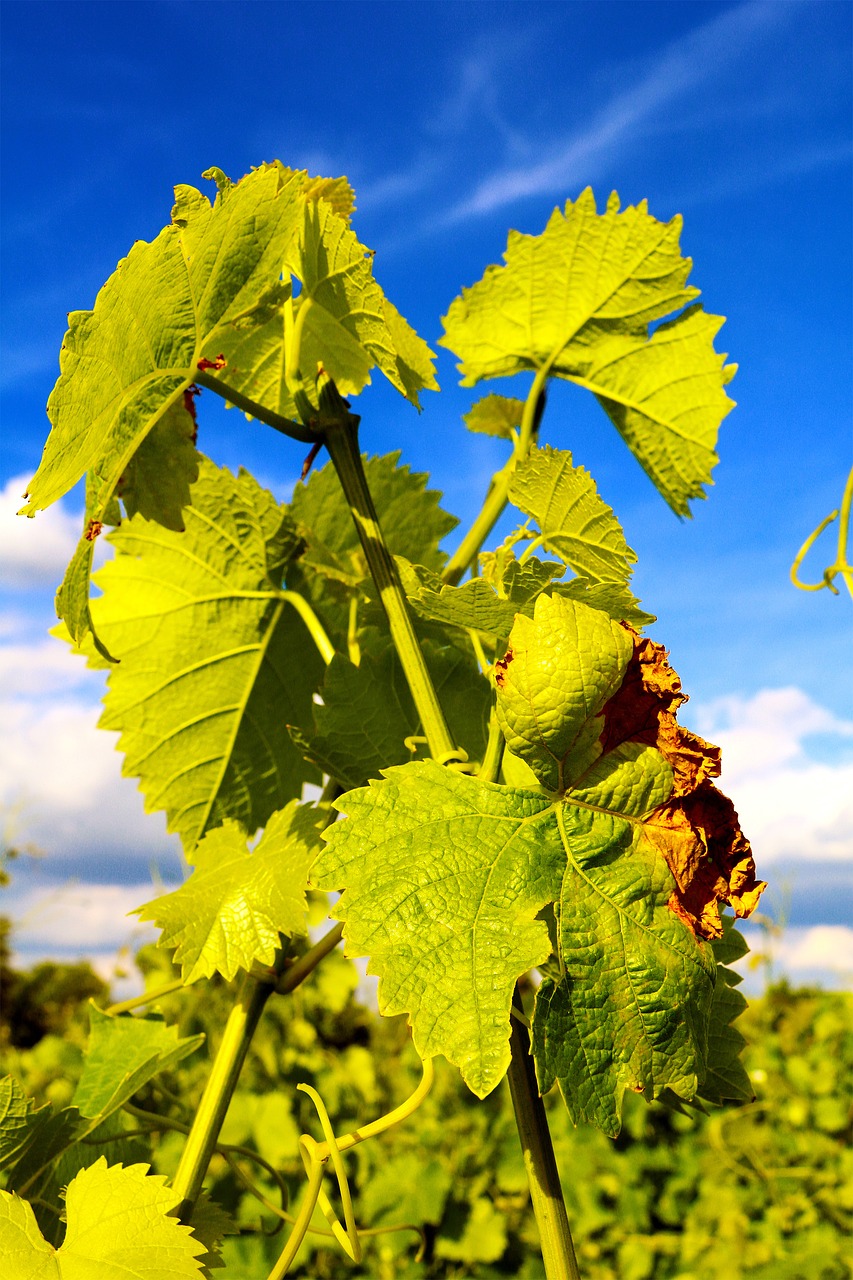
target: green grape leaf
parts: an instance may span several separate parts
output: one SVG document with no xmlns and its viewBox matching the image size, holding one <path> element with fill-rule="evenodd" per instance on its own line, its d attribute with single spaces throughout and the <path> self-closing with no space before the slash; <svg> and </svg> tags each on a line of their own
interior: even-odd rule
<svg viewBox="0 0 853 1280">
<path fill-rule="evenodd" d="M 427 1223 L 437 1224 L 441 1222 L 446 1203 L 453 1186 L 453 1175 L 445 1163 L 437 1159 L 426 1160 L 423 1151 L 408 1151 L 385 1159 L 373 1170 L 360 1195 L 362 1213 L 370 1226 L 382 1226 L 400 1222 Z"/>
<path fill-rule="evenodd" d="M 6 1180 L 6 1189 L 26 1196 L 32 1202 L 41 1232 L 49 1242 L 58 1247 L 65 1235 L 63 1196 L 67 1185 L 82 1169 L 90 1166 L 102 1155 L 109 1164 L 132 1164 L 151 1160 L 151 1141 L 137 1131 L 129 1133 L 138 1124 L 120 1110 L 103 1119 L 96 1117 L 88 1121 L 83 1120 L 75 1108 L 67 1108 L 77 1118 L 75 1127 L 63 1134 L 63 1142 L 55 1141 L 53 1146 L 39 1147 L 15 1168 L 14 1175 Z"/>
<path fill-rule="evenodd" d="M 648 214 L 645 202 L 621 211 L 615 192 L 600 216 L 590 189 L 561 211 L 555 210 L 541 236 L 510 232 L 504 266 L 490 266 L 482 279 L 453 302 L 444 320 L 445 336 L 439 341 L 460 356 L 463 385 L 529 370 L 569 379 L 593 392 L 668 504 L 680 515 L 689 515 L 689 500 L 701 496 L 717 458 L 714 450 L 720 422 L 733 406 L 723 389 L 736 370 L 714 351 L 713 339 L 723 320 L 694 306 L 682 311 L 700 292 L 685 283 L 692 264 L 679 253 L 680 216 L 663 225 Z M 649 325 L 681 311 L 649 336 Z"/>
<path fill-rule="evenodd" d="M 421 565 L 414 565 L 401 557 L 395 557 L 401 581 L 413 610 L 423 619 L 466 630 L 473 630 L 503 641 L 510 634 L 517 613 L 532 617 L 536 598 L 545 591 L 579 601 L 606 613 L 615 620 L 624 620 L 639 628 L 647 625 L 655 619 L 641 610 L 629 589 L 622 583 L 602 583 L 583 578 L 575 578 L 565 583 L 556 580 L 566 571 L 564 564 L 532 558 L 520 563 L 509 553 L 504 553 L 501 569 L 465 581 L 459 587 L 442 583 L 440 577 Z"/>
<path fill-rule="evenodd" d="M 425 760 L 388 770 L 383 780 L 344 796 L 335 804 L 349 816 L 333 828 L 328 844 L 312 870 L 312 882 L 321 889 L 346 889 L 332 913 L 344 921 L 348 956 L 370 955 L 369 972 L 380 975 L 379 1008 L 384 1015 L 409 1012 L 415 1045 L 423 1058 L 442 1053 L 458 1065 L 471 1090 L 482 1098 L 500 1082 L 509 1062 L 509 1022 L 512 991 L 517 977 L 546 958 L 551 948 L 546 925 L 535 916 L 558 893 L 564 858 L 549 798 L 486 784 Z"/>
<path fill-rule="evenodd" d="M 369 972 L 378 974 L 380 1011 L 409 1014 L 416 1046 L 423 1057 L 442 1053 L 458 1065 L 471 1090 L 484 1097 L 507 1070 L 512 986 L 523 971 L 548 961 L 553 946 L 542 908 L 557 905 L 557 956 L 541 989 L 532 1031 L 541 1087 L 559 1081 L 573 1116 L 618 1132 L 622 1094 L 627 1087 L 658 1096 L 669 1088 L 692 1098 L 705 1080 L 716 962 L 707 939 L 722 934 L 717 908 L 721 900 L 748 915 L 763 888 L 729 802 L 709 782 L 719 769 L 719 752 L 676 723 L 675 711 L 684 698 L 663 649 L 582 603 L 542 595 L 531 619 L 519 615 L 497 674 L 499 719 L 510 746 L 543 786 L 498 786 L 423 761 L 387 770 L 383 779 L 336 802 L 347 818 L 326 833 L 327 846 L 313 867 L 312 880 L 321 889 L 343 891 L 333 913 L 344 922 L 347 954 L 370 956 Z"/>
<path fill-rule="evenodd" d="M 74 1104 L 85 1118 L 102 1120 L 120 1108 L 153 1076 L 170 1068 L 196 1050 L 204 1041 L 203 1033 L 180 1039 L 176 1027 L 167 1025 L 161 1016 L 133 1017 L 129 1015 L 111 1016 L 90 1003 L 90 1035 L 84 1067 L 74 1095 Z"/>
<path fill-rule="evenodd" d="M 75 1140 L 80 1124 L 80 1113 L 75 1107 L 64 1108 L 56 1112 L 50 1103 L 37 1109 L 35 1102 L 25 1094 L 19 1083 L 9 1075 L 0 1080 L 0 1171 L 15 1171 L 16 1185 L 35 1173 Z"/>
<path fill-rule="evenodd" d="M 199 1256 L 199 1262 L 208 1270 L 219 1269 L 226 1266 L 218 1250 L 225 1236 L 240 1234 L 239 1230 L 230 1214 L 220 1205 L 211 1199 L 206 1192 L 202 1191 L 195 1203 L 189 1225 L 195 1238 L 202 1243 L 206 1251 Z"/>
<path fill-rule="evenodd" d="M 370 370 L 376 365 L 400 393 L 419 408 L 418 391 L 427 388 L 437 390 L 430 349 L 385 298 L 372 273 L 372 256 L 326 201 L 306 201 L 303 207 L 302 232 L 286 253 L 286 267 L 300 280 L 303 288 L 294 302 L 294 328 L 292 362 L 298 367 L 303 381 L 312 388 L 318 367 L 322 365 L 343 395 L 357 395 L 370 381 Z"/>
<path fill-rule="evenodd" d="M 467 1264 L 497 1262 L 505 1251 L 507 1242 L 507 1219 L 505 1213 L 497 1209 L 488 1197 L 482 1196 L 472 1200 L 459 1236 L 451 1236 L 444 1227 L 436 1242 L 436 1256 Z"/>
<path fill-rule="evenodd" d="M 415 747 L 405 742 L 420 731 L 419 720 L 402 667 L 393 648 L 384 643 L 374 652 L 364 652 L 358 667 L 338 653 L 330 662 L 321 691 L 322 705 L 314 707 L 315 731 L 311 736 L 298 730 L 290 730 L 303 753 L 347 790 L 363 785 L 368 779 L 378 777 L 382 769 L 412 760 Z M 487 681 L 476 679 L 473 666 L 459 651 L 425 640 L 422 647 L 436 692 L 455 740 L 473 758 L 480 758 L 484 749 L 491 698 Z"/>
<path fill-rule="evenodd" d="M 52 1109 L 49 1105 L 38 1109 L 34 1101 L 26 1095 L 18 1082 L 11 1076 L 5 1076 L 0 1082 L 0 1169 L 4 1169 L 15 1163 L 30 1145 Z"/>
<path fill-rule="evenodd" d="M 288 181 L 295 176 L 303 181 L 303 195 L 308 200 L 321 200 L 328 204 L 336 215 L 348 224 L 355 209 L 355 193 L 347 178 L 343 176 L 334 178 L 312 177 L 303 170 L 294 170 L 275 160 L 273 164 L 283 176 L 284 180 Z"/>
<path fill-rule="evenodd" d="M 598 496 L 594 480 L 584 468 L 573 466 L 571 453 L 547 447 L 533 451 L 518 464 L 508 493 L 512 503 L 535 522 L 538 542 L 547 550 L 556 554 L 579 575 L 594 580 L 628 584 L 637 555 L 627 545 L 622 529 L 613 512 Z"/>
<path fill-rule="evenodd" d="M 668 905 L 674 883 L 665 863 L 643 839 L 642 828 L 611 813 L 586 812 L 568 803 L 559 815 L 568 861 L 557 910 L 559 955 L 566 974 L 560 982 L 546 976 L 537 992 L 533 1021 L 533 1048 L 540 1088 L 544 1094 L 557 1080 L 573 1121 L 591 1123 L 614 1137 L 620 1129 L 621 1097 L 626 1087 L 655 1097 L 666 1087 L 689 1099 L 695 1095 L 704 1076 L 714 971 L 710 948 L 701 944 Z"/>
<path fill-rule="evenodd" d="M 302 180 L 298 174 L 287 178 L 273 166 L 263 166 L 220 192 L 213 205 L 194 187 L 178 186 L 171 222 L 151 243 L 138 240 L 98 295 L 93 311 L 72 312 L 61 352 L 61 375 L 47 405 L 52 427 L 38 472 L 29 486 L 27 514 L 33 514 L 65 494 L 87 470 L 97 477 L 90 500 L 89 518 L 100 519 L 118 481 L 150 430 L 172 404 L 180 403 L 203 356 L 215 355 L 216 340 L 230 322 L 255 304 L 280 280 L 282 259 L 302 220 Z"/>
<path fill-rule="evenodd" d="M 555 586 L 554 593 L 586 605 L 591 608 L 605 612 L 614 620 L 627 622 L 639 630 L 650 625 L 656 621 L 655 617 L 640 608 L 638 600 L 624 583 L 612 582 L 599 582 L 583 577 L 578 577 L 565 584 L 560 583 Z"/>
<path fill-rule="evenodd" d="M 201 456 L 195 448 L 196 424 L 192 391 L 186 391 L 181 402 L 174 403 L 163 413 L 145 437 L 117 483 L 116 494 L 122 501 L 128 516 L 139 514 L 179 533 L 184 530 L 183 509 L 191 503 L 190 488 L 198 478 Z"/>
<path fill-rule="evenodd" d="M 222 376 L 228 387 L 252 399 L 256 404 L 285 418 L 295 419 L 300 416 L 287 380 L 286 306 L 291 296 L 291 285 L 288 281 L 280 283 L 268 292 L 251 311 L 233 321 L 220 338 L 218 345 L 226 363 L 227 373 Z"/>
<path fill-rule="evenodd" d="M 546 788 L 561 793 L 601 754 L 601 712 L 610 697 L 621 687 L 634 648 L 629 632 L 605 614 L 557 597 L 542 596 L 536 602 L 534 620 L 520 614 L 512 631 L 511 648 L 497 664 L 498 718 L 508 749 L 527 763 Z"/>
<path fill-rule="evenodd" d="M 395 386 L 402 384 L 402 392 L 408 400 L 419 407 L 418 392 L 423 389 L 439 391 L 439 386 L 435 378 L 434 365 L 435 354 L 408 323 L 389 299 L 383 297 L 383 316 L 392 340 L 395 351 L 393 366 L 387 375 Z"/>
<path fill-rule="evenodd" d="M 751 1081 L 740 1056 L 746 1042 L 740 1031 L 732 1025 L 747 1006 L 746 998 L 736 989 L 741 980 L 740 976 L 727 966 L 748 953 L 748 946 L 729 915 L 722 918 L 723 934 L 712 943 L 717 966 L 717 978 L 711 1010 L 709 1030 L 707 1072 L 699 1091 L 700 1097 L 713 1103 L 747 1103 L 755 1099 Z"/>
<path fill-rule="evenodd" d="M 282 570 L 301 545 L 288 514 L 246 474 L 236 477 L 204 460 L 193 493 L 193 505 L 185 511 L 186 531 L 181 535 L 136 516 L 109 536 L 117 555 L 95 575 L 103 595 L 92 602 L 98 632 L 122 662 L 112 671 L 100 726 L 120 731 L 119 748 L 125 752 L 124 773 L 139 778 L 148 809 L 165 809 L 170 830 L 178 831 L 188 849 L 209 829 L 232 817 L 251 835 L 276 811 L 301 794 L 303 782 L 316 780 L 317 774 L 300 756 L 288 735 L 287 724 L 310 724 L 312 691 L 319 683 L 322 663 L 307 629 L 280 586 Z"/>
<path fill-rule="evenodd" d="M 5 1274 L 16 1280 L 188 1280 L 201 1274 L 200 1256 L 205 1248 L 171 1213 L 180 1199 L 166 1184 L 165 1176 L 148 1175 L 148 1165 L 108 1166 L 103 1157 L 73 1178 L 66 1191 L 67 1228 L 64 1242 L 57 1251 L 42 1236 L 29 1203 L 0 1190 L 0 1258 L 7 1267 Z"/>
<path fill-rule="evenodd" d="M 97 658 L 92 655 L 92 665 L 113 666 L 118 660 L 109 650 L 95 630 L 92 618 L 89 591 L 95 541 L 101 530 L 98 522 L 87 523 L 86 529 L 66 569 L 55 599 L 56 612 L 66 629 L 69 641 L 82 651 L 96 650 Z"/>
<path fill-rule="evenodd" d="M 481 577 L 470 579 L 458 587 L 442 583 L 440 577 L 421 565 L 414 565 L 399 555 L 396 559 L 401 581 L 410 603 L 418 615 L 427 620 L 503 638 L 509 635 L 517 612 L 526 607 L 501 596 L 491 584 Z"/>
<path fill-rule="evenodd" d="M 401 666 L 393 650 L 386 646 L 378 655 L 364 654 L 358 667 L 338 653 L 327 668 L 321 692 L 323 703 L 314 709 L 315 731 L 311 735 L 292 728 L 291 733 L 303 753 L 323 772 L 331 776 L 346 790 L 362 785 L 369 777 L 377 777 L 383 768 L 410 759 L 412 754 L 404 744 L 404 739 L 415 732 L 417 719 L 412 699 Z"/>
<path fill-rule="evenodd" d="M 490 394 L 476 401 L 468 413 L 463 415 L 463 420 L 470 431 L 499 437 L 510 441 L 514 440 L 514 432 L 520 427 L 524 409 L 524 401 L 494 394 Z"/>
<path fill-rule="evenodd" d="M 233 821 L 206 833 L 190 856 L 195 869 L 180 889 L 144 904 L 134 913 L 162 928 L 162 945 L 174 949 L 174 963 L 180 964 L 185 985 L 218 972 L 230 982 L 240 969 L 248 971 L 254 963 L 271 966 L 282 935 L 306 934 L 306 890 L 308 871 L 317 851 L 322 815 L 311 806 L 301 806 L 295 801 L 270 817 L 262 836 L 253 850 L 249 852 L 244 831 Z"/>
<path fill-rule="evenodd" d="M 332 464 L 312 473 L 306 484 L 297 484 L 289 510 L 305 540 L 306 552 L 288 574 L 288 583 L 308 597 L 337 647 L 345 649 L 350 625 L 350 605 L 355 591 L 360 596 L 372 590 L 369 572 L 351 515 Z M 441 493 L 426 488 L 428 477 L 399 464 L 399 451 L 381 457 L 363 458 L 367 480 L 389 549 L 410 558 L 421 557 L 430 569 L 441 570 L 446 560 L 438 545 L 458 521 L 440 507 Z"/>
<path fill-rule="evenodd" d="M 677 722 L 677 709 L 687 698 L 662 646 L 578 602 L 544 595 L 537 600 L 533 619 L 518 617 L 505 657 L 497 662 L 497 716 L 511 751 L 526 763 L 546 788 L 610 811 L 614 795 L 621 804 L 620 787 L 631 791 L 631 804 L 642 819 L 644 835 L 667 864 L 676 884 L 670 908 L 699 936 L 714 940 L 724 935 L 718 903 L 728 903 L 740 917 L 752 913 L 765 886 L 756 880 L 752 853 L 730 801 L 711 783 L 720 773 L 720 751 Z"/>
</svg>

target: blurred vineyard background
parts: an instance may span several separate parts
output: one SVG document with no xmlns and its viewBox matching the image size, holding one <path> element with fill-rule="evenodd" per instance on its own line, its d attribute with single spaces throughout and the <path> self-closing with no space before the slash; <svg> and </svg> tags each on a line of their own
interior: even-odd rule
<svg viewBox="0 0 853 1280">
<path fill-rule="evenodd" d="M 851 1275 L 853 1208 L 853 994 L 792 988 L 771 981 L 741 1019 L 756 1100 L 742 1109 L 678 1112 L 628 1095 L 623 1133 L 615 1142 L 590 1129 L 573 1129 L 557 1093 L 547 1099 L 583 1280 L 843 1280 Z M 320 1091 L 339 1134 L 388 1111 L 414 1088 L 420 1073 L 404 1018 L 382 1019 L 358 998 L 359 972 L 336 951 L 300 989 L 269 1004 L 220 1140 L 233 1149 L 215 1157 L 208 1182 L 211 1197 L 230 1217 L 208 1210 L 228 1232 L 221 1252 L 230 1280 L 260 1280 L 278 1257 L 287 1226 L 274 1210 L 298 1208 L 304 1180 L 296 1147 L 299 1132 L 320 1133 L 312 1104 L 295 1086 L 305 1081 Z M 481 1104 L 462 1086 L 457 1072 L 438 1060 L 435 1090 L 415 1117 L 347 1156 L 357 1220 L 365 1228 L 394 1228 L 366 1238 L 364 1262 L 356 1267 L 321 1233 L 309 1236 L 293 1275 L 306 1280 L 370 1277 L 375 1280 L 452 1278 L 544 1277 L 509 1097 L 505 1083 Z M 0 1074 L 12 1073 L 39 1104 L 68 1105 L 80 1073 L 88 1027 L 88 1000 L 107 1006 L 108 987 L 87 965 L 47 963 L 20 972 L 10 964 L 9 921 L 2 921 L 2 1016 Z M 154 1005 L 186 1035 L 206 1032 L 207 1046 L 144 1088 L 130 1107 L 97 1132 L 82 1162 L 146 1162 L 167 1176 L 173 1171 L 232 998 L 224 982 L 186 989 Z M 82 1166 L 79 1153 L 62 1157 L 35 1205 L 43 1232 L 56 1242 L 62 1238 L 60 1191 Z M 172 979 L 168 958 L 150 945 L 133 959 L 149 989 Z M 145 1112 L 157 1110 L 174 1127 L 150 1131 Z"/>
</svg>

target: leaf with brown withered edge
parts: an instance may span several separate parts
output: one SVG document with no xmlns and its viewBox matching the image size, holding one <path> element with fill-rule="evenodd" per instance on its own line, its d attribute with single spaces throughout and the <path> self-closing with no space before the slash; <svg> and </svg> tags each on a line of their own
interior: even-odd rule
<svg viewBox="0 0 853 1280">
<path fill-rule="evenodd" d="M 677 885 L 668 905 L 699 935 L 710 940 L 723 936 L 718 904 L 727 903 L 739 917 L 751 915 L 766 884 L 757 880 L 750 844 L 742 832 L 731 800 L 711 783 L 720 774 L 720 750 L 677 722 L 677 708 L 688 700 L 663 646 L 640 636 L 625 624 L 635 647 L 621 686 L 603 709 L 604 723 L 601 739 L 603 755 L 630 740 L 657 747 L 674 772 L 671 798 L 644 821 L 647 837 L 666 860 Z"/>
</svg>

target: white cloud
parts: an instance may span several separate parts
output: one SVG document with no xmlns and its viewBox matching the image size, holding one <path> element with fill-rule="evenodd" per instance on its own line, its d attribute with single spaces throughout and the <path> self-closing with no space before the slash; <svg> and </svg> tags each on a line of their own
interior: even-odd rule
<svg viewBox="0 0 853 1280">
<path fill-rule="evenodd" d="M 15 918 L 14 941 L 16 948 L 25 952 L 89 954 L 131 946 L 135 949 L 159 936 L 157 929 L 127 914 L 156 896 L 158 891 L 150 881 L 129 885 L 86 883 L 56 884 L 47 889 L 36 884 L 14 900 Z"/>
<path fill-rule="evenodd" d="M 487 214 L 518 199 L 581 186 L 593 181 L 604 166 L 612 166 L 615 150 L 636 141 L 643 126 L 682 97 L 695 95 L 698 85 L 717 76 L 764 37 L 769 25 L 785 18 L 794 6 L 771 5 L 751 1 L 726 11 L 667 46 L 635 84 L 613 95 L 603 108 L 592 115 L 590 123 L 555 146 L 543 160 L 512 163 L 483 179 L 469 196 L 450 211 L 445 221 L 450 223 Z M 476 91 L 482 94 L 482 85 L 476 84 Z"/>
<path fill-rule="evenodd" d="M 32 519 L 16 515 L 24 503 L 23 495 L 32 477 L 28 475 L 12 477 L 0 493 L 0 584 L 17 588 L 57 586 L 80 538 L 83 515 L 69 512 L 63 502 L 56 503 Z"/>
<path fill-rule="evenodd" d="M 743 929 L 750 943 L 751 953 L 735 966 L 743 975 L 746 992 L 759 993 L 770 976 L 775 980 L 785 977 L 794 985 L 817 983 L 824 987 L 848 989 L 853 983 L 853 928 L 839 925 L 816 925 L 808 927 L 790 927 L 780 931 L 759 934 L 751 928 Z"/>
<path fill-rule="evenodd" d="M 120 776 L 121 757 L 115 749 L 116 735 L 96 729 L 99 707 L 65 698 L 48 702 L 22 697 L 6 699 L 0 706 L 0 800 L 8 827 L 7 838 L 36 845 L 53 859 L 81 859 L 89 855 L 113 861 L 118 866 L 127 859 L 160 860 L 171 866 L 176 866 L 177 837 L 167 836 L 163 814 L 145 815 L 141 795 L 131 779 Z"/>
<path fill-rule="evenodd" d="M 81 657 L 73 653 L 67 644 L 54 637 L 31 644 L 10 644 L 0 646 L 0 685 L 7 699 L 19 700 L 23 697 L 44 696 L 77 688 L 90 689 L 99 697 L 105 673 L 90 669 Z"/>
<path fill-rule="evenodd" d="M 759 868 L 779 860 L 849 860 L 853 854 L 853 722 L 839 718 L 795 687 L 762 690 L 750 698 L 724 697 L 684 713 L 683 721 L 723 748 L 723 770 L 719 785 L 732 799 L 754 849 Z M 819 734 L 824 743 L 831 743 L 835 759 L 828 763 L 809 753 L 809 741 Z"/>
</svg>

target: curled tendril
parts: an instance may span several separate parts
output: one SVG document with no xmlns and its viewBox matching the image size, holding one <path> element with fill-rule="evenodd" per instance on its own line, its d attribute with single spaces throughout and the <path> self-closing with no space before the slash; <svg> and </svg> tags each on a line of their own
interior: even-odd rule
<svg viewBox="0 0 853 1280">
<path fill-rule="evenodd" d="M 792 583 L 803 591 L 817 591 L 827 588 L 834 594 L 838 594 L 838 588 L 834 584 L 834 578 L 840 574 L 853 597 L 853 568 L 847 558 L 847 548 L 851 507 L 853 503 L 853 469 L 850 470 L 840 508 L 830 513 L 817 527 L 803 543 L 791 567 L 790 574 Z M 803 582 L 799 577 L 799 569 L 807 554 L 822 534 L 837 518 L 839 520 L 837 553 L 834 563 L 825 569 L 821 581 L 814 583 Z"/>
<path fill-rule="evenodd" d="M 341 1153 L 395 1125 L 412 1114 L 421 1104 L 432 1087 L 434 1071 L 431 1059 L 423 1059 L 421 1083 L 405 1102 L 384 1116 L 339 1138 L 334 1133 L 327 1110 L 319 1094 L 309 1085 L 301 1084 L 296 1087 L 310 1097 L 317 1111 L 324 1137 L 324 1142 L 318 1142 L 310 1135 L 301 1135 L 299 1147 L 308 1178 L 305 1196 L 285 1247 L 267 1280 L 282 1280 L 296 1257 L 308 1230 L 315 1207 L 319 1204 L 337 1240 L 355 1263 L 361 1260 L 361 1244 L 354 1217 L 350 1192 Z M 322 1187 L 322 1179 L 329 1159 L 335 1171 L 344 1212 L 345 1226 L 340 1223 Z"/>
</svg>

